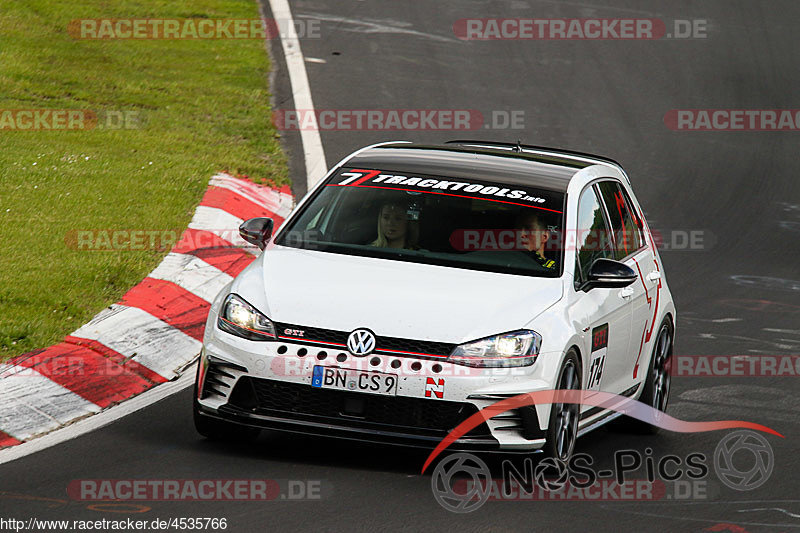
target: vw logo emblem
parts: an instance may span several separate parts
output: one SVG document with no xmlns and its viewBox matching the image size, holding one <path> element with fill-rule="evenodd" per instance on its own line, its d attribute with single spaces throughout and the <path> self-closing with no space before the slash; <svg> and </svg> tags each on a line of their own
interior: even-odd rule
<svg viewBox="0 0 800 533">
<path fill-rule="evenodd" d="M 370 331 L 366 329 L 356 329 L 348 336 L 347 343 L 349 351 L 355 356 L 363 357 L 371 353 L 375 349 L 376 343 L 375 335 Z"/>
</svg>

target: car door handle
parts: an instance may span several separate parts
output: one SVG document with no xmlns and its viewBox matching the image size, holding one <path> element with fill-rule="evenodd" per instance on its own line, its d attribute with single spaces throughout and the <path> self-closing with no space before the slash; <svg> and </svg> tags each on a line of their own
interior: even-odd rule
<svg viewBox="0 0 800 533">
<path fill-rule="evenodd" d="M 661 279 L 661 272 L 657 270 L 654 270 L 647 275 L 647 279 L 652 282 L 653 282 L 657 281 Z"/>
<path fill-rule="evenodd" d="M 631 287 L 626 287 L 622 289 L 621 289 L 619 293 L 620 298 L 627 299 L 629 299 L 634 293 L 634 289 Z"/>
</svg>

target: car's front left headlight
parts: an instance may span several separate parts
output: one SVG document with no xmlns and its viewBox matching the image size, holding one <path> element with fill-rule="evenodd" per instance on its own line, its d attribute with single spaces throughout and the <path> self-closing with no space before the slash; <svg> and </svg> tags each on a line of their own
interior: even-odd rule
<svg viewBox="0 0 800 533">
<path fill-rule="evenodd" d="M 476 367 L 498 367 L 527 366 L 534 363 L 541 347 L 542 338 L 538 333 L 528 330 L 519 330 L 474 341 L 457 346 L 449 357 L 448 361 L 459 364 Z"/>
<path fill-rule="evenodd" d="M 275 340 L 276 336 L 274 324 L 269 319 L 240 297 L 234 294 L 229 294 L 222 305 L 217 322 L 219 329 L 250 340 L 261 341 Z"/>
</svg>

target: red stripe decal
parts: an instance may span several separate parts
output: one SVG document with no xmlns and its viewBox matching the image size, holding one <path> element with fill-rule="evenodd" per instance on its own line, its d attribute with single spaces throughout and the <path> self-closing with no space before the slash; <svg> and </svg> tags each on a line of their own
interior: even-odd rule
<svg viewBox="0 0 800 533">
<path fill-rule="evenodd" d="M 76 337 L 69 335 L 65 337 L 65 342 L 71 344 L 88 348 L 102 355 L 154 384 L 165 383 L 167 379 L 146 367 L 107 347 L 98 341 Z"/>
<path fill-rule="evenodd" d="M 399 354 L 404 354 L 421 356 L 439 358 L 446 358 L 450 355 L 442 355 L 421 353 L 393 350 L 386 349 L 376 348 L 375 352 L 387 352 Z"/>
<path fill-rule="evenodd" d="M 620 216 L 620 220 L 622 224 L 623 244 L 626 255 L 628 255 L 628 242 L 626 228 L 624 222 L 624 217 L 622 211 L 623 207 L 627 213 L 628 211 L 627 207 L 620 191 L 618 188 L 614 195 L 618 212 Z"/>
<path fill-rule="evenodd" d="M 123 366 L 88 347 L 63 342 L 47 348 L 34 356 L 19 360 L 19 365 L 34 370 L 45 377 L 87 400 L 104 408 L 147 390 L 153 385 L 152 381 L 146 380 L 127 366 Z"/>
<path fill-rule="evenodd" d="M 462 198 L 484 200 L 498 203 L 514 205 L 532 208 L 560 214 L 562 213 L 562 211 L 521 203 L 495 199 L 486 197 L 468 196 L 427 190 L 411 189 L 370 185 L 358 185 L 358 187 L 367 188 L 372 188 L 386 190 L 393 190 L 410 192 L 441 195 Z M 342 186 L 338 184 L 327 184 L 326 187 L 337 186 Z M 344 186 L 357 186 L 354 184 Z"/>
<path fill-rule="evenodd" d="M 633 371 L 633 379 L 637 378 L 640 358 L 642 353 L 642 349 L 644 345 L 645 335 L 649 326 L 647 320 L 643 331 L 639 350 Z M 639 276 L 645 291 L 646 299 L 649 307 L 652 306 L 652 299 L 649 294 L 646 283 L 645 282 L 638 261 L 634 258 L 634 262 L 636 265 Z"/>
<path fill-rule="evenodd" d="M 645 324 L 645 328 L 642 333 L 642 336 L 640 342 L 640 346 L 635 364 L 633 371 L 633 378 L 636 379 L 638 375 L 639 363 L 642 352 L 642 350 L 644 343 L 645 335 L 647 328 L 647 321 Z"/>
<path fill-rule="evenodd" d="M 313 343 L 326 345 L 330 345 L 342 347 L 346 347 L 346 345 L 333 342 L 313 340 L 311 339 L 298 337 L 284 336 L 278 336 L 278 339 L 287 339 Z"/>
<path fill-rule="evenodd" d="M 205 323 L 210 305 L 206 301 L 177 285 L 171 282 L 147 277 L 123 296 L 121 304 L 141 309 L 192 337 L 198 340 L 202 340 Z"/>
<path fill-rule="evenodd" d="M 659 307 L 660 297 L 660 290 L 662 287 L 662 280 L 659 278 L 656 290 L 655 308 L 653 313 L 653 317 L 650 325 L 650 329 L 645 338 L 645 342 L 649 342 L 654 329 Z M 647 233 L 650 239 L 653 250 L 653 259 L 656 270 L 660 272 L 660 270 L 657 258 L 657 249 L 648 226 Z"/>
<path fill-rule="evenodd" d="M 380 174 L 380 171 L 376 170 L 353 169 L 353 172 L 365 172 L 366 174 L 360 178 L 349 185 L 352 186 L 357 186 L 366 181 Z"/>
</svg>

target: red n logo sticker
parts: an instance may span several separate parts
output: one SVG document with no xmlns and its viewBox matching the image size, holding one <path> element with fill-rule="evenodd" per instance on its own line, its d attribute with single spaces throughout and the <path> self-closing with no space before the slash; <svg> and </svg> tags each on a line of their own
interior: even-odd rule
<svg viewBox="0 0 800 533">
<path fill-rule="evenodd" d="M 439 378 L 438 380 L 434 380 L 434 378 L 429 377 L 426 379 L 425 392 L 425 397 L 432 397 L 432 393 L 436 398 L 443 398 L 445 382 L 444 378 Z"/>
</svg>

